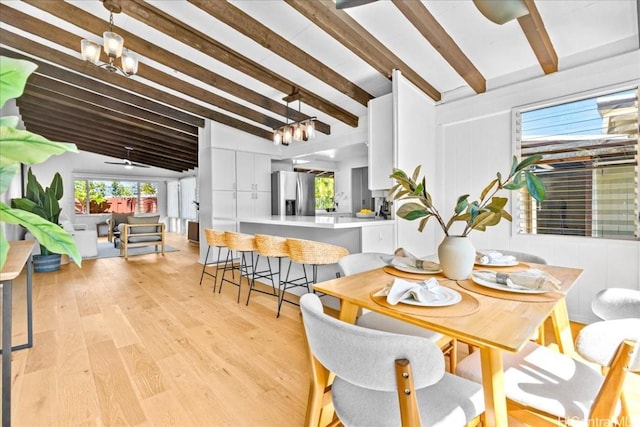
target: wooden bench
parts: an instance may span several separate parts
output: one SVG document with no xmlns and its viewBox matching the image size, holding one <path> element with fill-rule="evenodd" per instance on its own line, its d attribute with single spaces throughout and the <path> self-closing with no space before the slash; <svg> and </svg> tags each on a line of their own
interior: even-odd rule
<svg viewBox="0 0 640 427">
<path fill-rule="evenodd" d="M 128 249 L 134 247 L 151 246 L 155 246 L 155 252 L 164 255 L 165 251 L 165 223 L 153 223 L 151 224 L 121 224 L 120 243 L 120 255 L 128 259 Z"/>
</svg>

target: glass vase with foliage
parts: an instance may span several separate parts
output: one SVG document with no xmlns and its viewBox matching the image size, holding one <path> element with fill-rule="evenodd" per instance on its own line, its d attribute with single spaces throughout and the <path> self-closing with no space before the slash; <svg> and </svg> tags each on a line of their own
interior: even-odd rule
<svg viewBox="0 0 640 427">
<path fill-rule="evenodd" d="M 73 144 L 51 141 L 44 137 L 26 130 L 16 129 L 20 119 L 16 116 L 0 117 L 0 194 L 6 193 L 13 179 L 20 172 L 20 164 L 35 164 L 45 162 L 51 155 L 58 155 L 68 151 L 77 153 L 77 147 Z M 81 257 L 72 236 L 57 224 L 46 219 L 35 213 L 18 208 L 12 208 L 0 200 L 0 223 L 16 224 L 25 227 L 40 243 L 53 253 L 67 254 L 80 266 Z M 10 99 L 18 98 L 23 93 L 27 78 L 38 67 L 32 62 L 0 56 L 0 109 Z M 2 226 L 0 226 L 0 269 L 4 266 L 9 250 L 9 246 Z"/>
</svg>

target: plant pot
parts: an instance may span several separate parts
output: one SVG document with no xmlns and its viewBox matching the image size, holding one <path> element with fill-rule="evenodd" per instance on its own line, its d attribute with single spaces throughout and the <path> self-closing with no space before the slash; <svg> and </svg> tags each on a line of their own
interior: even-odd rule
<svg viewBox="0 0 640 427">
<path fill-rule="evenodd" d="M 61 261 L 61 254 L 51 254 L 49 255 L 33 255 L 34 269 L 35 272 L 49 272 L 56 271 L 60 269 Z"/>
<path fill-rule="evenodd" d="M 475 249 L 468 237 L 458 236 L 446 236 L 438 247 L 438 252 L 439 262 L 445 276 L 450 279 L 455 280 L 464 280 L 468 278 L 472 271 L 475 259 Z"/>
</svg>

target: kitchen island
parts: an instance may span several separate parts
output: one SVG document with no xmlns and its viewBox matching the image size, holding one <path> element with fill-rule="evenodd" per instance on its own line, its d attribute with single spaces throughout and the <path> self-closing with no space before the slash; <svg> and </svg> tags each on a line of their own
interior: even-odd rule
<svg viewBox="0 0 640 427">
<path fill-rule="evenodd" d="M 395 243 L 394 232 L 395 220 L 389 220 L 370 218 L 352 218 L 321 216 L 276 216 L 245 218 L 238 220 L 240 232 L 250 234 L 265 234 L 326 242 L 347 248 L 350 253 L 371 252 L 382 252 L 389 253 L 393 252 Z"/>
<path fill-rule="evenodd" d="M 352 218 L 321 216 L 276 216 L 245 218 L 239 220 L 239 231 L 248 234 L 263 234 L 318 241 L 337 245 L 348 249 L 350 253 L 373 252 L 392 253 L 395 248 L 395 220 L 389 220 L 370 218 Z M 318 267 L 318 281 L 328 280 L 336 277 L 339 267 L 335 264 Z M 302 271 L 300 266 L 293 264 L 291 271 L 291 277 L 302 277 Z M 264 268 L 264 260 L 260 258 L 259 270 Z M 299 288 L 290 291 L 297 294 L 303 291 Z"/>
</svg>

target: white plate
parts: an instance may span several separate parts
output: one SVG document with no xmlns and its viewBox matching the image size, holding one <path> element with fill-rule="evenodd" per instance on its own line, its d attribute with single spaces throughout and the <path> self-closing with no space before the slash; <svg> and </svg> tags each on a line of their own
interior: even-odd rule
<svg viewBox="0 0 640 427">
<path fill-rule="evenodd" d="M 517 289 L 511 288 L 506 285 L 484 280 L 476 277 L 472 275 L 472 281 L 477 284 L 483 286 L 490 288 L 508 292 L 528 294 L 537 294 L 544 293 L 549 292 L 545 290 L 531 289 Z"/>
<path fill-rule="evenodd" d="M 430 307 L 434 307 L 447 306 L 455 304 L 462 300 L 461 294 L 454 290 L 449 288 L 444 287 L 440 287 L 439 290 L 440 293 L 445 295 L 446 298 L 440 300 L 428 302 L 421 302 L 413 299 L 413 298 L 402 299 L 398 302 L 404 304 L 418 306 Z"/>
<path fill-rule="evenodd" d="M 519 261 L 512 261 L 514 262 L 506 263 L 501 263 L 497 264 L 491 263 L 482 263 L 476 262 L 475 264 L 480 266 L 495 267 L 508 267 L 517 266 L 519 263 Z"/>
<path fill-rule="evenodd" d="M 442 272 L 442 269 L 430 270 L 419 269 L 414 267 L 406 266 L 392 265 L 392 267 L 396 268 L 396 269 L 401 271 L 410 273 L 426 275 L 435 274 Z"/>
</svg>

